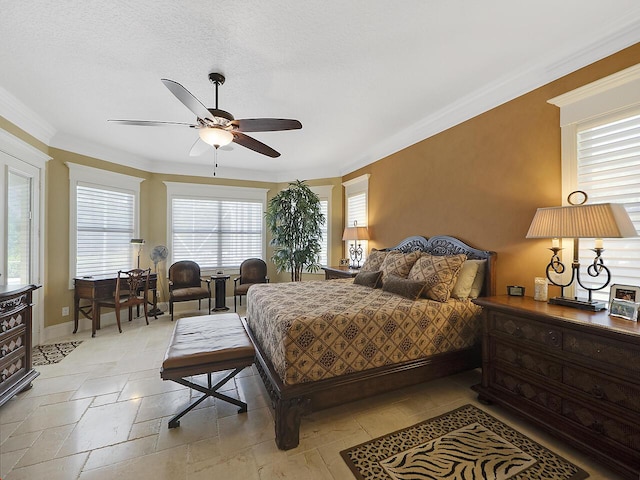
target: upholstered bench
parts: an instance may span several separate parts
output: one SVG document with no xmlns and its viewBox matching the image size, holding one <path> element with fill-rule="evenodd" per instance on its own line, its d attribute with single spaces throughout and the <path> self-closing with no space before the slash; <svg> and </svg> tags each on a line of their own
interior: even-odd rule
<svg viewBox="0 0 640 480">
<path fill-rule="evenodd" d="M 247 412 L 247 404 L 217 391 L 242 370 L 254 362 L 255 352 L 254 347 L 244 328 L 239 316 L 234 313 L 181 318 L 177 322 L 159 374 L 163 380 L 170 380 L 194 389 L 205 394 L 169 421 L 169 428 L 179 427 L 179 419 L 207 398 L 214 397 L 241 407 L 237 413 Z M 230 374 L 212 386 L 212 372 L 231 370 Z M 187 378 L 203 374 L 207 374 L 207 387 Z"/>
</svg>

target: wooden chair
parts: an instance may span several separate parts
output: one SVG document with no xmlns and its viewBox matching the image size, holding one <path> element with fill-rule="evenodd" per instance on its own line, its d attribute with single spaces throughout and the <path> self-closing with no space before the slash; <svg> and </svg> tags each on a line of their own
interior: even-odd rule
<svg viewBox="0 0 640 480">
<path fill-rule="evenodd" d="M 267 275 L 267 265 L 262 259 L 256 258 L 251 258 L 243 261 L 240 266 L 240 276 L 234 279 L 234 311 L 237 311 L 237 298 L 240 297 L 240 305 L 242 305 L 242 296 L 247 294 L 248 289 L 254 284 L 269 283 L 269 278 Z"/>
<path fill-rule="evenodd" d="M 146 324 L 149 325 L 148 316 L 148 301 L 149 279 L 151 268 L 147 269 L 134 269 L 127 271 L 118 271 L 118 276 L 116 282 L 116 286 L 113 298 L 100 300 L 98 304 L 98 317 L 100 314 L 100 307 L 107 307 L 115 309 L 117 324 L 119 332 L 122 333 L 120 316 L 120 312 L 123 307 L 128 307 L 129 321 L 132 321 L 132 307 L 135 306 L 143 305 Z"/>
<path fill-rule="evenodd" d="M 211 280 L 201 278 L 201 271 L 199 265 L 193 261 L 186 260 L 176 262 L 170 266 L 168 274 L 169 276 L 169 305 L 172 322 L 173 320 L 173 303 L 194 300 L 198 300 L 199 310 L 201 307 L 201 299 L 208 299 L 208 314 L 211 310 Z M 206 282 L 206 288 L 202 285 Z"/>
</svg>

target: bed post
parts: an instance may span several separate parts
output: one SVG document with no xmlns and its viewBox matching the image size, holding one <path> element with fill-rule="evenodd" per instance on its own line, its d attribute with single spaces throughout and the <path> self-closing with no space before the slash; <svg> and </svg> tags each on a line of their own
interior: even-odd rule
<svg viewBox="0 0 640 480">
<path fill-rule="evenodd" d="M 278 399 L 274 402 L 275 418 L 275 429 L 276 443 L 279 449 L 284 450 L 288 450 L 297 447 L 299 443 L 299 433 L 301 417 L 309 413 L 310 408 L 310 399 L 303 397 L 296 397 L 288 399 Z"/>
</svg>

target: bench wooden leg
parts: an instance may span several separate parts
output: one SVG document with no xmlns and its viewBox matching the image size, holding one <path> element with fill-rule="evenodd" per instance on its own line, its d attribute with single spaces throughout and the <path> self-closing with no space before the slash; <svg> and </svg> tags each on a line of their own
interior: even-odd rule
<svg viewBox="0 0 640 480">
<path fill-rule="evenodd" d="M 179 419 L 189 412 L 207 398 L 212 397 L 225 401 L 240 407 L 237 413 L 243 413 L 247 411 L 247 404 L 238 399 L 225 395 L 217 391 L 221 387 L 246 367 L 236 368 L 223 379 L 219 381 L 216 385 L 212 385 L 211 373 L 207 373 L 208 386 L 206 387 L 194 382 L 181 378 L 169 379 L 175 382 L 203 393 L 204 395 L 188 406 L 169 421 L 168 428 L 177 428 L 180 424 Z"/>
</svg>

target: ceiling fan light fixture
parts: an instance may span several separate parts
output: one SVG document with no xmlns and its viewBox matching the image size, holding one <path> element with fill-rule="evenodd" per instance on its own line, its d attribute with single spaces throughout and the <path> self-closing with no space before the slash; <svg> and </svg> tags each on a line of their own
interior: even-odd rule
<svg viewBox="0 0 640 480">
<path fill-rule="evenodd" d="M 199 129 L 199 135 L 202 141 L 216 148 L 227 145 L 232 142 L 234 138 L 232 133 L 229 131 L 221 128 L 211 127 L 207 127 Z"/>
</svg>

